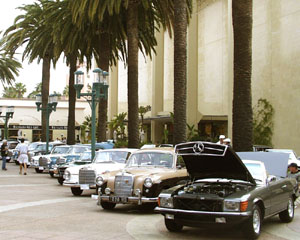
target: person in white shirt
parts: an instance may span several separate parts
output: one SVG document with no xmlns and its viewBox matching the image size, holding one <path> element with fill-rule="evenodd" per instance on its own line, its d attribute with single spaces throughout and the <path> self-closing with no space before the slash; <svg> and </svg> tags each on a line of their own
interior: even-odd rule
<svg viewBox="0 0 300 240">
<path fill-rule="evenodd" d="M 24 139 L 20 139 L 21 143 L 17 145 L 16 149 L 18 150 L 19 154 L 18 160 L 20 164 L 20 174 L 22 174 L 22 169 L 24 166 L 24 175 L 27 175 L 27 171 L 28 155 L 28 148 L 27 144 L 24 143 Z"/>
<path fill-rule="evenodd" d="M 218 140 L 217 144 L 224 144 L 224 142 L 223 142 L 225 138 L 225 135 L 220 135 L 219 138 L 219 142 Z"/>
</svg>

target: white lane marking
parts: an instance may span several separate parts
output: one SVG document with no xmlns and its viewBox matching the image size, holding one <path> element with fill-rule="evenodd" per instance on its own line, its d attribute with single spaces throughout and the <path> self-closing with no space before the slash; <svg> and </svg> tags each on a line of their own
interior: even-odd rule
<svg viewBox="0 0 300 240">
<path fill-rule="evenodd" d="M 60 199 L 44 200 L 32 202 L 29 202 L 14 204 L 4 206 L 0 206 L 0 213 L 1 213 L 18 209 L 22 209 L 22 208 L 38 206 L 52 204 L 56 203 L 60 203 L 72 201 L 79 200 L 78 198 L 62 198 Z"/>
<path fill-rule="evenodd" d="M 39 177 L 43 175 L 37 175 L 39 174 L 35 175 L 36 174 L 32 175 L 30 173 L 30 175 L 26 175 L 26 176 L 18 174 L 19 175 L 0 175 L 0 178 L 13 178 L 11 177 L 18 178 L 22 178 L 20 177 L 28 178 L 30 176 L 30 178 L 33 177 Z"/>
<path fill-rule="evenodd" d="M 0 185 L 0 188 L 15 187 L 32 187 L 47 186 L 53 186 L 53 184 L 16 184 L 12 185 Z"/>
<path fill-rule="evenodd" d="M 154 214 L 150 215 L 147 215 L 136 217 L 131 220 L 127 223 L 126 228 L 127 233 L 137 240 L 141 239 L 142 240 L 162 239 L 166 238 L 166 237 L 159 233 L 157 229 L 156 228 L 156 224 L 164 218 L 160 215 Z"/>
</svg>

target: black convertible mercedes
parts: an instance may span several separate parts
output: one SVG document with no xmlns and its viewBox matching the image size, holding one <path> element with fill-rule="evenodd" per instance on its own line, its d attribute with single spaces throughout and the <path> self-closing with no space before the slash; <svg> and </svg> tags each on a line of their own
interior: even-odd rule
<svg viewBox="0 0 300 240">
<path fill-rule="evenodd" d="M 230 225 L 240 225 L 247 238 L 254 239 L 259 237 L 261 230 L 261 224 L 264 219 L 278 214 L 282 222 L 289 222 L 293 220 L 294 214 L 294 202 L 298 194 L 298 188 L 295 179 L 290 179 L 286 178 L 286 174 L 288 163 L 288 156 L 268 153 L 240 153 L 240 157 L 229 147 L 222 145 L 204 142 L 190 142 L 177 145 L 175 150 L 178 155 L 182 156 L 187 168 L 190 179 L 187 183 L 182 184 L 163 191 L 159 196 L 158 205 L 155 211 L 164 215 L 166 228 L 170 231 L 180 231 L 184 226 L 199 227 L 210 226 L 214 224 L 225 226 Z"/>
</svg>

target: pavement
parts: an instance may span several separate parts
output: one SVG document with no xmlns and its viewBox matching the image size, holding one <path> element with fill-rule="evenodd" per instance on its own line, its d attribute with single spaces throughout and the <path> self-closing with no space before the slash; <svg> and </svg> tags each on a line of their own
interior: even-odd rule
<svg viewBox="0 0 300 240">
<path fill-rule="evenodd" d="M 17 240 L 38 239 L 64 240 L 75 239 L 144 239 L 142 240 L 162 239 L 244 239 L 242 233 L 237 229 L 204 229 L 184 227 L 183 231 L 179 233 L 171 233 L 166 230 L 162 216 L 140 206 L 128 205 L 118 205 L 113 211 L 105 211 L 101 207 L 97 206 L 95 200 L 91 199 L 91 192 L 84 192 L 83 196 L 79 197 L 74 197 L 69 188 L 60 186 L 56 179 L 51 178 L 48 173 L 40 174 L 35 173 L 34 169 L 29 168 L 26 176 L 18 174 L 19 170 L 17 166 L 12 163 L 7 164 L 8 171 L 0 171 L 0 240 L 19 239 Z M 260 239 L 272 239 L 276 240 L 283 239 L 300 239 L 300 200 L 298 200 L 293 222 L 286 224 L 281 223 L 277 215 L 263 222 L 262 233 Z"/>
</svg>

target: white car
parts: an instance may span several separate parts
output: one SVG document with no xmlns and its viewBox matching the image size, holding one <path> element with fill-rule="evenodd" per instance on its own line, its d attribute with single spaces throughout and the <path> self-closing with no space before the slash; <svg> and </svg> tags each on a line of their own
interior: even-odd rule
<svg viewBox="0 0 300 240">
<path fill-rule="evenodd" d="M 270 152 L 276 152 L 289 153 L 289 159 L 288 164 L 295 163 L 299 166 L 297 167 L 300 167 L 300 161 L 297 157 L 296 153 L 293 150 L 289 149 L 268 149 L 265 151 Z"/>
<path fill-rule="evenodd" d="M 82 194 L 83 190 L 96 189 L 96 184 L 95 180 L 98 175 L 108 172 L 123 169 L 127 160 L 131 154 L 138 149 L 131 149 L 125 148 L 123 149 L 109 149 L 96 152 L 96 155 L 92 163 L 82 166 L 76 166 L 70 167 L 65 170 L 63 186 L 70 187 L 73 195 L 78 196 Z"/>
</svg>

